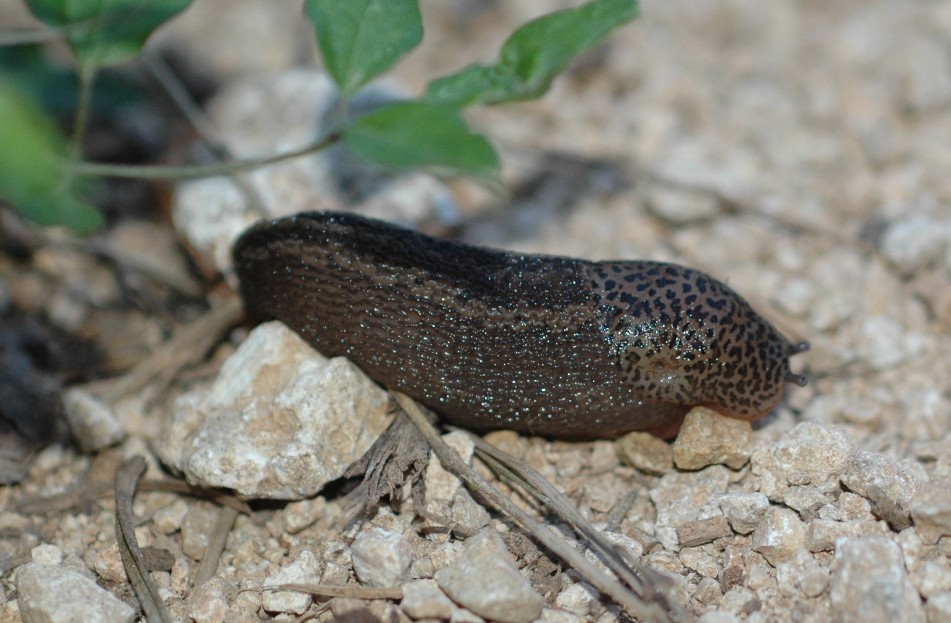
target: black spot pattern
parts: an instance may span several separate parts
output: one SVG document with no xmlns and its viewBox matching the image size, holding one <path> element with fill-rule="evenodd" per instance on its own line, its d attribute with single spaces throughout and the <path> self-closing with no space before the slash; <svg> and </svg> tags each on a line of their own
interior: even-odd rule
<svg viewBox="0 0 951 623">
<path fill-rule="evenodd" d="M 734 417 L 754 419 L 767 414 L 781 398 L 789 372 L 788 357 L 793 347 L 774 327 L 753 310 L 745 300 L 721 282 L 697 270 L 673 264 L 639 261 L 589 264 L 594 290 L 599 292 L 598 310 L 602 317 L 602 330 L 612 340 L 613 353 L 625 382 L 639 395 L 648 395 L 659 402 L 686 405 L 708 405 Z M 620 283 L 611 277 L 619 271 L 626 275 Z"/>
<path fill-rule="evenodd" d="M 690 407 L 704 403 L 736 417 L 755 418 L 768 412 L 781 397 L 792 346 L 731 289 L 701 272 L 676 265 L 647 262 L 590 262 L 562 257 L 521 255 L 451 243 L 378 221 L 345 214 L 315 212 L 258 224 L 247 231 L 234 246 L 235 267 L 249 315 L 282 320 L 327 356 L 346 355 L 383 386 L 405 392 L 458 425 L 479 429 L 507 428 L 537 434 L 576 438 L 612 437 L 631 430 L 660 430 L 679 421 Z"/>
</svg>

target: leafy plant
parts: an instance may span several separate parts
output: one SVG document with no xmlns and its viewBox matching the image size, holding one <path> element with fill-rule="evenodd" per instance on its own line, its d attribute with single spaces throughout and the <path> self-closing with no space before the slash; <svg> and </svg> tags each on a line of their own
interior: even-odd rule
<svg viewBox="0 0 951 623">
<path fill-rule="evenodd" d="M 554 78 L 575 58 L 598 43 L 613 29 L 637 16 L 637 0 L 593 0 L 577 8 L 551 13 L 519 27 L 503 45 L 497 62 L 489 65 L 476 64 L 430 82 L 419 98 L 390 104 L 349 121 L 343 114 L 336 130 L 301 150 L 256 161 L 244 161 L 221 166 L 180 168 L 112 165 L 83 162 L 79 153 L 95 76 L 101 67 L 133 58 L 157 28 L 188 6 L 189 0 L 25 0 L 34 15 L 61 33 L 76 56 L 79 76 L 79 95 L 73 135 L 68 142 L 56 133 L 50 120 L 0 76 L 0 199 L 17 207 L 25 216 L 41 223 L 59 223 L 80 231 L 90 231 L 102 222 L 98 214 L 84 199 L 84 179 L 93 176 L 121 176 L 159 178 L 219 175 L 303 155 L 342 141 L 355 156 L 393 168 L 426 167 L 453 174 L 464 174 L 496 179 L 500 160 L 487 139 L 467 126 L 461 114 L 466 107 L 537 98 L 546 92 Z M 388 70 L 422 41 L 423 31 L 417 0 L 305 0 L 304 12 L 314 29 L 323 63 L 339 88 L 343 111 L 349 99 L 369 82 Z"/>
<path fill-rule="evenodd" d="M 345 96 L 351 96 L 370 80 L 387 70 L 403 55 L 419 44 L 423 34 L 421 17 L 415 0 L 318 0 L 305 2 L 304 10 L 315 29 L 322 57 L 328 70 Z"/>
<path fill-rule="evenodd" d="M 0 198 L 16 206 L 30 219 L 42 224 L 62 224 L 82 233 L 90 232 L 102 226 L 102 219 L 98 211 L 78 198 L 81 193 L 69 171 L 65 141 L 50 120 L 36 113 L 35 103 L 8 86 L 0 74 Z"/>
<path fill-rule="evenodd" d="M 95 75 L 101 67 L 123 61 L 136 55 L 156 28 L 186 7 L 191 0 L 152 0 L 144 3 L 133 0 L 27 0 L 27 5 L 37 18 L 62 32 L 77 60 L 79 71 L 79 94 L 73 135 L 68 145 L 54 132 L 52 121 L 35 106 L 29 106 L 24 98 L 11 87 L 0 88 L 0 199 L 8 201 L 30 219 L 43 224 L 62 224 L 84 234 L 102 226 L 102 216 L 84 198 L 87 185 L 77 178 L 75 166 L 79 161 L 83 133 L 87 121 Z"/>
<path fill-rule="evenodd" d="M 62 31 L 68 44 L 77 58 L 82 71 L 95 71 L 102 66 L 122 62 L 138 54 L 148 38 L 157 28 L 187 7 L 192 0 L 149 0 L 145 2 L 138 0 L 25 0 L 33 14 L 47 25 Z"/>
<path fill-rule="evenodd" d="M 537 98 L 546 92 L 555 76 L 580 54 L 591 48 L 618 25 L 637 16 L 637 3 L 627 0 L 598 0 L 578 8 L 556 12 L 530 22 L 515 31 L 503 45 L 498 63 L 489 66 L 475 64 L 455 74 L 432 81 L 427 87 L 426 98 L 430 102 L 463 106 L 478 104 L 495 104 L 510 101 Z"/>
<path fill-rule="evenodd" d="M 434 166 L 451 171 L 464 172 L 488 178 L 495 176 L 499 163 L 493 148 L 484 137 L 469 130 L 455 107 L 418 101 L 410 101 L 390 105 L 360 117 L 344 129 L 344 141 L 353 154 L 364 159 L 395 168 Z"/>
<path fill-rule="evenodd" d="M 474 65 L 428 84 L 423 99 L 412 104 L 396 103 L 359 119 L 341 129 L 343 140 L 355 155 L 392 167 L 432 166 L 451 172 L 495 178 L 499 167 L 498 156 L 485 137 L 468 129 L 460 115 L 461 108 L 477 104 L 493 104 L 535 98 L 545 93 L 556 75 L 564 69 L 571 60 L 592 47 L 617 26 L 637 16 L 636 0 L 595 0 L 576 9 L 558 11 L 529 22 L 515 31 L 503 45 L 499 61 L 492 66 Z M 421 39 L 422 27 L 415 0 L 306 0 L 305 12 L 314 26 L 324 62 L 345 97 L 393 65 L 401 56 L 409 52 Z"/>
</svg>

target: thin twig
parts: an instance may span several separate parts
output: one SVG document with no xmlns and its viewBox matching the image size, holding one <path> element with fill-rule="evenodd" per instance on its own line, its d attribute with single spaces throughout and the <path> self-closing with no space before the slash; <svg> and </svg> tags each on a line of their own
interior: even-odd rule
<svg viewBox="0 0 951 623">
<path fill-rule="evenodd" d="M 123 376 L 116 380 L 104 393 L 103 398 L 107 403 L 113 403 L 124 396 L 139 389 L 149 382 L 153 382 L 155 391 L 169 383 L 181 369 L 203 356 L 219 338 L 224 331 L 237 322 L 242 316 L 242 307 L 237 297 L 232 297 L 209 310 L 200 318 L 178 330 L 172 337 L 146 358 L 142 360 Z"/>
<path fill-rule="evenodd" d="M 216 129 L 201 109 L 194 101 L 186 88 L 165 61 L 158 53 L 146 48 L 140 55 L 140 60 L 166 92 L 201 139 L 205 142 L 206 146 L 220 157 L 230 157 L 227 148 L 220 144 L 216 137 L 218 133 Z"/>
<path fill-rule="evenodd" d="M 13 509 L 19 514 L 46 514 L 68 510 L 84 504 L 88 504 L 91 500 L 108 497 L 114 491 L 114 480 L 108 480 L 78 486 L 66 492 L 43 497 L 23 498 Z M 160 480 L 149 479 L 139 481 L 137 490 L 141 492 L 162 492 L 177 493 L 205 499 L 243 514 L 250 515 L 251 511 L 247 504 L 221 490 L 196 488 L 180 480 Z"/>
<path fill-rule="evenodd" d="M 219 562 L 230 532 L 239 513 L 234 508 L 223 507 L 218 510 L 218 515 L 203 556 L 195 575 L 193 587 L 197 587 L 202 585 L 216 573 Z"/>
<path fill-rule="evenodd" d="M 340 141 L 343 136 L 339 133 L 333 133 L 328 136 L 317 140 L 297 150 L 262 158 L 243 159 L 228 163 L 209 165 L 177 166 L 147 165 L 125 165 L 83 162 L 76 163 L 71 169 L 74 174 L 85 176 L 111 177 L 181 181 L 179 180 L 231 175 L 238 172 L 252 170 L 276 164 L 311 154 L 326 148 Z"/>
<path fill-rule="evenodd" d="M 671 581 L 644 564 L 635 564 L 633 570 L 611 543 L 574 507 L 568 499 L 532 467 L 469 433 L 475 445 L 477 454 L 495 471 L 521 487 L 574 528 L 589 541 L 593 549 L 610 569 L 636 591 L 643 600 L 650 602 L 672 602 L 661 589 Z"/>
<path fill-rule="evenodd" d="M 153 75 L 185 117 L 202 141 L 201 145 L 213 160 L 224 162 L 235 160 L 234 154 L 218 136 L 219 132 L 205 113 L 196 103 L 178 77 L 160 55 L 146 48 L 140 57 L 144 65 Z M 262 217 L 267 215 L 262 198 L 248 178 L 244 175 L 235 173 L 232 178 L 246 198 L 250 206 Z"/>
<path fill-rule="evenodd" d="M 338 597 L 373 600 L 401 600 L 403 596 L 402 589 L 398 587 L 368 587 L 353 585 L 342 586 L 338 585 L 295 583 L 287 583 L 288 584 L 268 585 L 262 587 L 262 591 L 288 591 L 303 592 L 313 595 L 324 597 Z"/>
<path fill-rule="evenodd" d="M 161 597 L 157 587 L 152 581 L 145 564 L 144 558 L 135 536 L 135 524 L 132 512 L 132 504 L 137 482 L 146 469 L 145 459 L 139 454 L 126 460 L 117 473 L 115 485 L 116 510 L 115 514 L 116 536 L 124 568 L 134 591 L 150 623 L 174 623 L 175 621 Z"/>
<path fill-rule="evenodd" d="M 455 450 L 446 444 L 413 399 L 401 393 L 395 393 L 396 400 L 404 412 L 419 429 L 444 467 L 463 481 L 471 489 L 481 495 L 499 510 L 507 515 L 528 531 L 552 552 L 576 570 L 600 591 L 613 599 L 632 616 L 641 621 L 668 622 L 690 620 L 679 612 L 666 610 L 667 605 L 659 602 L 649 603 L 600 569 L 567 543 L 549 527 L 539 522 L 507 498 L 464 462 Z"/>
</svg>

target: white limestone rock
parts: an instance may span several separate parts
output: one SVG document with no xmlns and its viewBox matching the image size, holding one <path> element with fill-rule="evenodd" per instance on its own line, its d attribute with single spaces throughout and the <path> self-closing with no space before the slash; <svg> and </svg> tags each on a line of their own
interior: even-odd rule
<svg viewBox="0 0 951 623">
<path fill-rule="evenodd" d="M 178 398 L 166 427 L 167 437 L 154 444 L 157 454 L 167 464 L 183 473 L 190 483 L 201 486 L 230 488 L 244 498 L 299 499 L 312 496 L 330 481 L 342 476 L 348 466 L 363 454 L 390 423 L 388 395 L 344 357 L 326 359 L 280 322 L 271 322 L 258 326 L 223 365 L 218 377 L 209 389 L 194 390 Z"/>
</svg>

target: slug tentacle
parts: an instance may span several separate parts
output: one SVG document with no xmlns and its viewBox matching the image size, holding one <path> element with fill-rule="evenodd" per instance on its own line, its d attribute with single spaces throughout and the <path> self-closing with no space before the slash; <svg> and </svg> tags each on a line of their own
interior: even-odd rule
<svg viewBox="0 0 951 623">
<path fill-rule="evenodd" d="M 346 355 L 383 386 L 407 393 L 455 424 L 477 429 L 508 428 L 543 435 L 579 438 L 612 437 L 631 430 L 673 431 L 691 407 L 703 404 L 735 417 L 753 419 L 767 414 L 781 399 L 785 382 L 805 382 L 789 370 L 788 357 L 806 348 L 789 342 L 730 288 L 700 271 L 672 264 L 645 261 L 593 262 L 554 256 L 522 255 L 448 242 L 379 221 L 346 214 L 315 212 L 258 224 L 243 234 L 234 247 L 235 268 L 249 315 L 282 320 L 327 356 Z"/>
</svg>

